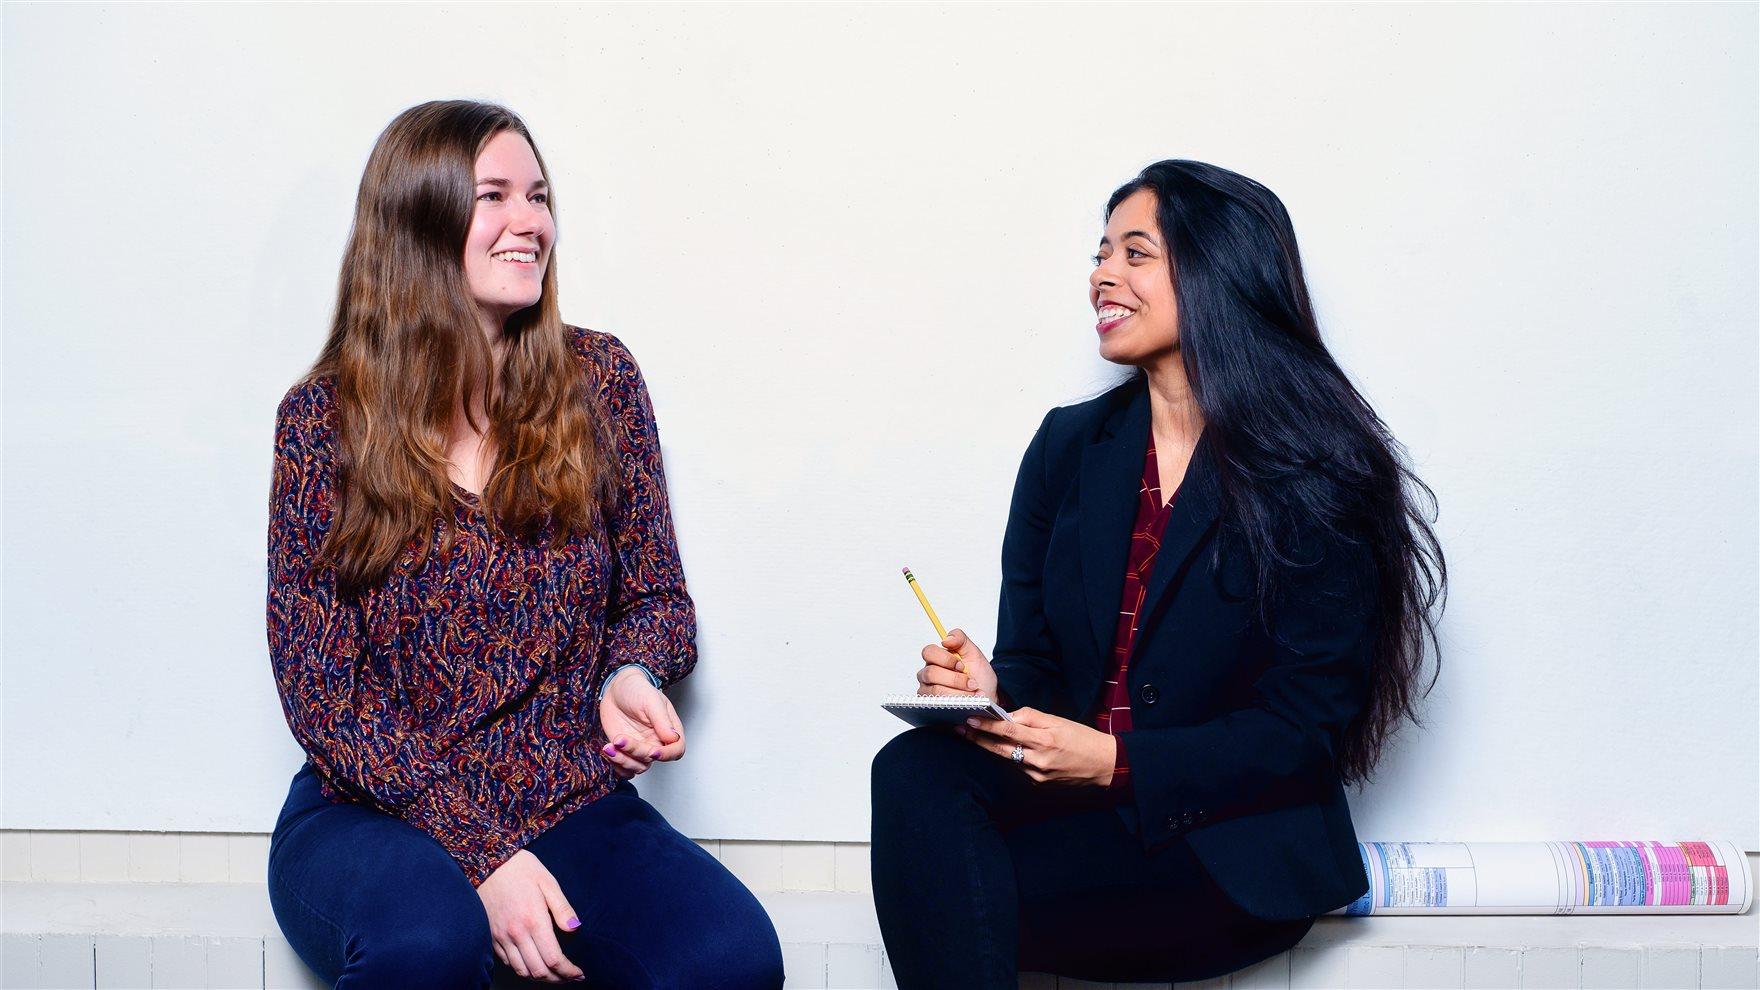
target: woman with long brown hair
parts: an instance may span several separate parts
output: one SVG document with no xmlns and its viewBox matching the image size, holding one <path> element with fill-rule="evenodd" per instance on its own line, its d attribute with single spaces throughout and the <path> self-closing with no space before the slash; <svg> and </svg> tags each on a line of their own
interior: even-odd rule
<svg viewBox="0 0 1760 990">
<path fill-rule="evenodd" d="M 782 984 L 780 945 L 764 910 L 739 881 L 638 797 L 629 778 L 685 753 L 684 727 L 663 691 L 695 666 L 695 618 L 675 545 L 653 412 L 637 364 L 616 337 L 562 324 L 556 294 L 554 205 L 547 171 L 523 122 L 505 107 L 446 100 L 407 109 L 379 136 L 361 183 L 331 333 L 313 369 L 285 395 L 277 416 L 269 537 L 268 637 L 287 722 L 309 759 L 295 777 L 272 839 L 268 882 L 276 917 L 300 958 L 337 987 L 487 987 L 497 960 L 522 979 L 613 987 L 765 988 Z"/>
</svg>

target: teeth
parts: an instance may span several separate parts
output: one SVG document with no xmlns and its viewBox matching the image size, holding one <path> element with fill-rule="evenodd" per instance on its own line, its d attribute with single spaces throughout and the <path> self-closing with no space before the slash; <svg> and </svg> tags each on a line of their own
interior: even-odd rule
<svg viewBox="0 0 1760 990">
<path fill-rule="evenodd" d="M 1118 306 L 1108 305 L 1100 309 L 1096 315 L 1103 320 L 1110 320 L 1119 318 L 1130 315 L 1131 311 L 1123 307 Z"/>
<path fill-rule="evenodd" d="M 499 260 L 535 263 L 538 255 L 534 252 L 518 251 L 507 251 L 491 255 Z"/>
</svg>

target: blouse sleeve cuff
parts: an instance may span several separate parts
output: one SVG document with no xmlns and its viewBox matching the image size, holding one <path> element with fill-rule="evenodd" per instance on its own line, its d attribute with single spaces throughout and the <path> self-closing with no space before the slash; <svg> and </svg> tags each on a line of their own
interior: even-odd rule
<svg viewBox="0 0 1760 990">
<path fill-rule="evenodd" d="M 637 662 L 624 663 L 613 670 L 602 682 L 596 700 L 602 703 L 606 691 L 616 677 L 626 669 L 634 668 L 641 671 L 655 688 L 662 688 L 662 683 L 659 677 L 645 665 Z"/>
</svg>

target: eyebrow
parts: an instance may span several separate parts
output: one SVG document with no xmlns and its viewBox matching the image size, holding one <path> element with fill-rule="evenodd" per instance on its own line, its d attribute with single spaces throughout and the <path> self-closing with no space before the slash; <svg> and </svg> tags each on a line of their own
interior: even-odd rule
<svg viewBox="0 0 1760 990">
<path fill-rule="evenodd" d="M 1123 233 L 1121 240 L 1127 240 L 1132 237 L 1141 237 L 1158 246 L 1158 243 L 1153 235 L 1143 230 L 1134 230 Z M 1110 244 L 1109 238 L 1102 236 L 1100 243 L 1102 246 Z"/>
<path fill-rule="evenodd" d="M 506 179 L 497 177 L 485 177 L 476 180 L 476 184 L 481 185 L 486 184 L 504 187 L 512 185 L 511 181 Z M 539 180 L 533 183 L 532 188 L 547 188 L 548 184 L 545 180 Z"/>
</svg>

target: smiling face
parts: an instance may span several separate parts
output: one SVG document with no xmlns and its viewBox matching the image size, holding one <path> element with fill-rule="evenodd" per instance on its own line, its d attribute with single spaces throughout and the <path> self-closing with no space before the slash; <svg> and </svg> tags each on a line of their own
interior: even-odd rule
<svg viewBox="0 0 1760 990">
<path fill-rule="evenodd" d="M 1157 220 L 1157 199 L 1151 190 L 1141 189 L 1122 200 L 1109 216 L 1090 279 L 1090 301 L 1096 310 L 1100 355 L 1110 362 L 1148 368 L 1177 358 L 1179 343 L 1177 302 L 1171 277 L 1170 258 Z"/>
<path fill-rule="evenodd" d="M 546 180 L 529 143 L 516 131 L 501 131 L 486 142 L 475 163 L 476 200 L 465 247 L 464 266 L 469 287 L 487 324 L 499 330 L 512 314 L 540 301 L 544 275 L 556 237 Z"/>
</svg>

